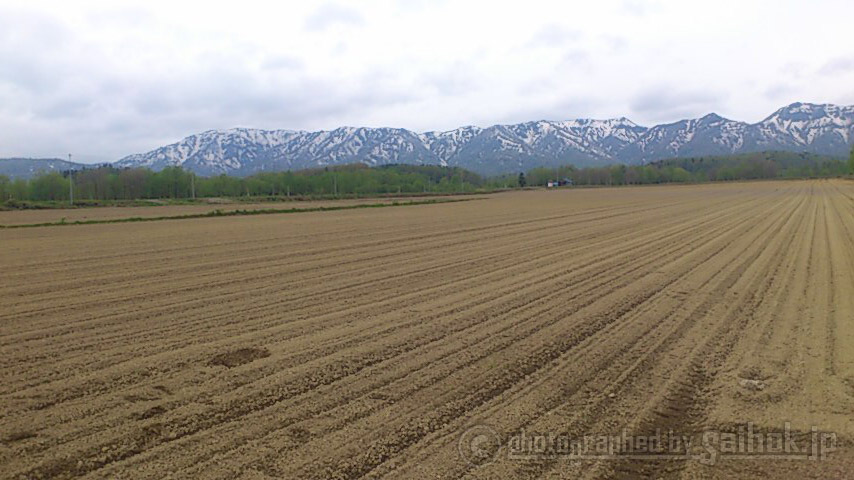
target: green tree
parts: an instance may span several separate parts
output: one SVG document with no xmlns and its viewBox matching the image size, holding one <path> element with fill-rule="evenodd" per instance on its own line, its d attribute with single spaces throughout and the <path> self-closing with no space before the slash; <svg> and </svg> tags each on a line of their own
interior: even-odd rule
<svg viewBox="0 0 854 480">
<path fill-rule="evenodd" d="M 851 151 L 849 160 L 848 164 L 849 168 L 849 172 L 854 175 L 854 146 L 853 146 Z"/>
<path fill-rule="evenodd" d="M 122 193 L 122 197 L 126 199 L 133 199 L 144 198 L 146 186 L 152 171 L 143 168 L 123 169 L 118 175 L 118 180 Z"/>
<path fill-rule="evenodd" d="M 65 178 L 60 174 L 55 172 L 39 175 L 30 182 L 29 187 L 29 198 L 32 200 L 49 200 L 53 201 L 60 200 L 67 200 L 69 193 L 69 180 Z"/>
<path fill-rule="evenodd" d="M 4 175 L 0 175 L 0 203 L 8 199 L 11 194 L 10 187 L 11 185 L 9 177 Z"/>
<path fill-rule="evenodd" d="M 79 198 L 86 198 L 94 200 L 101 200 L 114 199 L 118 197 L 116 180 L 117 176 L 117 170 L 110 166 L 101 166 L 103 167 L 87 168 L 82 170 L 74 175 L 75 188 Z"/>
<path fill-rule="evenodd" d="M 25 200 L 29 199 L 29 186 L 27 181 L 23 179 L 19 178 L 12 182 L 8 188 L 8 197 L 17 200 Z"/>
<path fill-rule="evenodd" d="M 520 172 L 518 179 L 518 183 L 519 187 L 524 188 L 526 185 L 526 180 L 524 172 Z"/>
</svg>

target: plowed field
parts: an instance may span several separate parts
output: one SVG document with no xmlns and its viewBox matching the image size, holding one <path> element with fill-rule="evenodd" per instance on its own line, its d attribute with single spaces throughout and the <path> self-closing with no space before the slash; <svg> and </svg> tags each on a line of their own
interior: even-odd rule
<svg viewBox="0 0 854 480">
<path fill-rule="evenodd" d="M 517 192 L 457 203 L 310 213 L 0 230 L 0 478 L 451 478 L 791 478 L 850 478 L 854 469 L 854 203 L 854 183 L 836 180 Z M 550 432 L 571 436 L 731 430 L 750 421 L 757 430 L 782 430 L 786 421 L 801 443 L 815 429 L 836 434 L 834 447 L 825 460 L 748 455 L 709 462 L 648 456 L 510 458 L 505 442 L 520 432 Z M 487 433 L 472 440 L 466 436 L 473 426 Z"/>
<path fill-rule="evenodd" d="M 422 202 L 433 200 L 440 202 L 454 197 L 437 196 L 431 197 L 410 196 L 404 197 L 367 198 L 352 199 L 251 203 L 221 202 L 206 204 L 126 207 L 104 207 L 28 210 L 18 210 L 0 211 L 0 225 L 11 226 L 66 222 L 70 223 L 77 222 L 113 221 L 121 219 L 136 218 L 140 219 L 173 216 L 204 215 L 218 210 L 222 212 L 267 210 L 338 208 L 373 205 L 383 205 L 395 203 Z"/>
</svg>

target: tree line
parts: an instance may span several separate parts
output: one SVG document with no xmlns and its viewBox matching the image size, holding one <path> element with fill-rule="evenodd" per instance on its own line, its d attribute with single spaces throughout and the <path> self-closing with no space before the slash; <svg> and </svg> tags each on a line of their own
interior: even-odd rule
<svg viewBox="0 0 854 480">
<path fill-rule="evenodd" d="M 179 167 L 168 167 L 160 171 L 138 168 L 119 169 L 109 165 L 75 171 L 42 173 L 29 180 L 19 179 L 13 181 L 0 175 L 0 197 L 4 200 L 35 201 L 69 201 L 72 194 L 76 201 L 134 200 L 139 199 L 185 199 L 197 197 L 284 196 L 304 197 L 353 196 L 406 193 L 445 193 L 472 192 L 484 185 L 484 179 L 478 175 L 460 168 L 433 166 L 396 165 L 371 168 L 361 164 L 356 164 L 292 172 L 279 172 L 261 173 L 247 177 L 219 176 L 201 177 Z"/>
<path fill-rule="evenodd" d="M 94 201 L 156 199 L 184 199 L 198 197 L 283 196 L 306 197 L 364 196 L 382 194 L 447 193 L 484 191 L 531 186 L 543 186 L 555 181 L 577 185 L 623 185 L 677 183 L 783 178 L 831 177 L 854 173 L 854 149 L 847 162 L 837 158 L 804 153 L 770 152 L 726 156 L 694 157 L 665 160 L 645 165 L 627 166 L 535 168 L 526 172 L 486 178 L 458 167 L 407 165 L 390 165 L 373 168 L 360 164 L 297 171 L 261 173 L 247 177 L 220 176 L 200 177 L 179 167 L 170 167 L 157 171 L 141 168 L 120 169 L 107 165 L 76 171 L 42 173 L 29 180 L 20 179 L 12 180 L 0 174 L 0 200 L 5 201 L 68 201 L 73 192 L 76 201 Z"/>
<path fill-rule="evenodd" d="M 854 174 L 854 151 L 853 149 L 848 163 L 838 158 L 805 153 L 769 152 L 723 156 L 693 157 L 665 160 L 645 165 L 626 166 L 622 165 L 582 168 L 567 166 L 556 168 L 535 168 L 525 173 L 525 183 L 534 186 L 543 186 L 553 181 L 570 180 L 573 185 L 629 185 L 675 183 L 697 183 L 723 181 L 784 178 L 823 178 Z"/>
</svg>

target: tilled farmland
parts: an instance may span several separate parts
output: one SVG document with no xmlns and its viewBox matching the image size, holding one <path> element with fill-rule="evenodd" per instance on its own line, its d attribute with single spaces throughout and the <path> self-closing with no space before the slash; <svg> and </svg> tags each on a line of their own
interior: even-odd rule
<svg viewBox="0 0 854 480">
<path fill-rule="evenodd" d="M 844 478 L 854 472 L 854 213 L 854 181 L 820 180 L 685 186 L 519 191 L 454 203 L 290 214 L 0 230 L 0 478 L 202 478 L 206 479 L 337 478 Z M 570 437 L 734 431 L 747 422 L 761 432 L 790 429 L 800 446 L 819 432 L 833 432 L 835 441 L 824 459 L 795 454 L 720 456 L 713 462 L 662 455 L 592 455 L 578 458 L 551 451 L 515 458 L 506 442 L 521 432 L 549 432 Z"/>
<path fill-rule="evenodd" d="M 216 212 L 228 213 L 237 210 L 249 212 L 267 210 L 287 210 L 340 209 L 372 206 L 411 202 L 421 203 L 447 201 L 451 196 L 410 196 L 404 197 L 364 198 L 334 200 L 290 201 L 255 203 L 230 202 L 225 200 L 201 204 L 160 206 L 108 207 L 74 208 L 0 211 L 0 225 L 12 227 L 37 224 L 85 222 L 114 222 L 129 218 L 140 219 L 154 219 L 163 217 L 196 216 L 211 215 Z"/>
</svg>

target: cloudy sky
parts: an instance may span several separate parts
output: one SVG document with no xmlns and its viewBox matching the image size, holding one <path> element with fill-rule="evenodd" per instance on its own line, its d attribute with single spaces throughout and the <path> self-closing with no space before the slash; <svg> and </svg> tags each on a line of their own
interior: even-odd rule
<svg viewBox="0 0 854 480">
<path fill-rule="evenodd" d="M 545 119 L 626 117 L 648 126 L 714 112 L 738 120 L 757 122 L 779 107 L 797 101 L 854 104 L 854 3 L 849 0 L 717 0 L 713 1 L 657 0 L 569 1 L 365 0 L 254 2 L 111 1 L 21 2 L 0 0 L 0 156 L 64 156 L 71 151 L 77 161 L 106 161 L 149 150 L 201 131 L 239 126 L 272 129 L 330 129 L 339 126 L 398 126 L 420 131 Z"/>
</svg>

